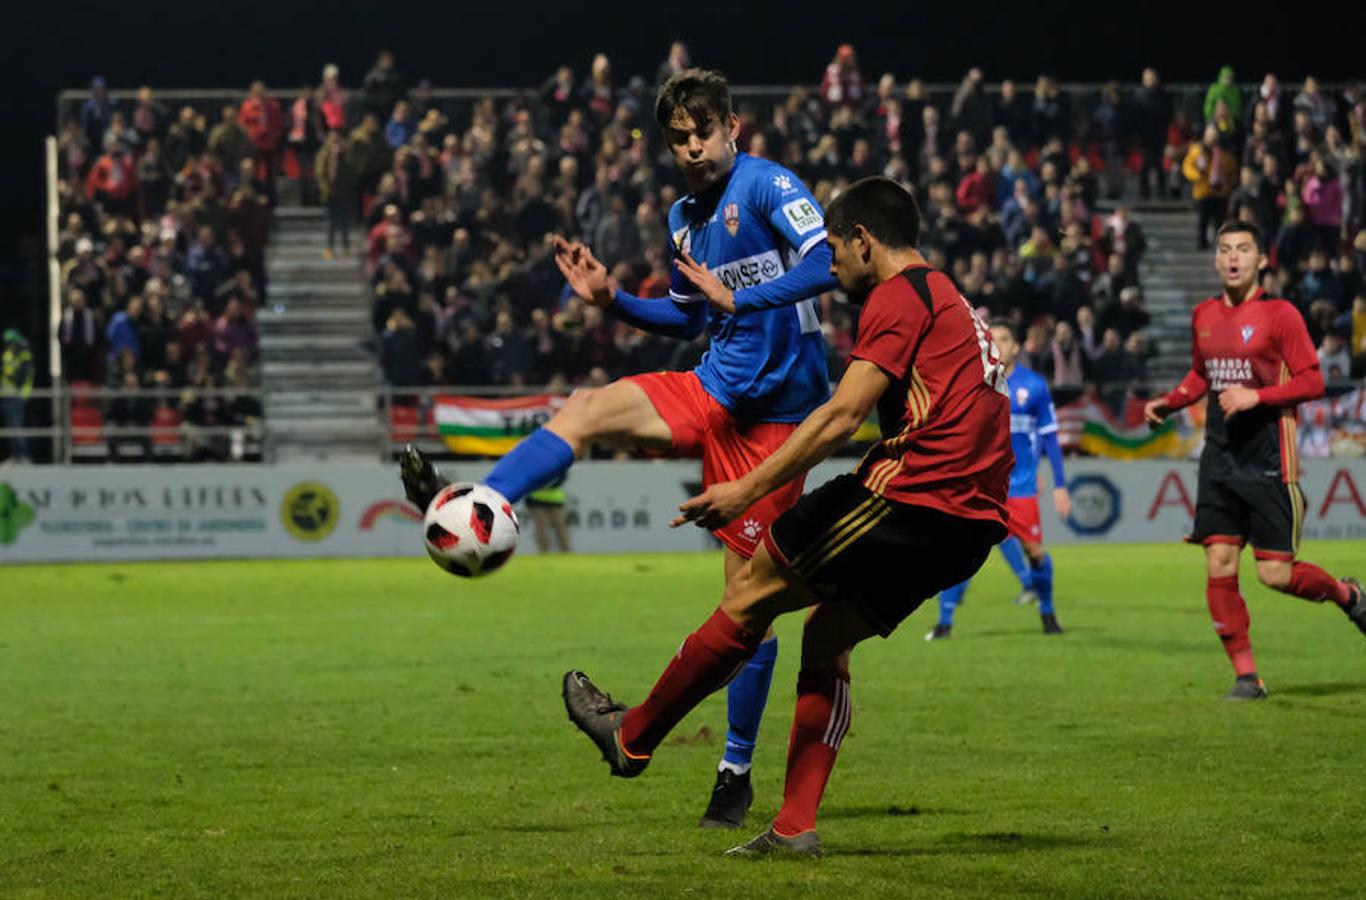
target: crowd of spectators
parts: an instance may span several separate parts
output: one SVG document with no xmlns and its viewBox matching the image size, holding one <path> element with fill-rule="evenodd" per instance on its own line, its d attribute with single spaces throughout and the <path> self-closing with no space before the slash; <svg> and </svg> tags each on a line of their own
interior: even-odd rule
<svg viewBox="0 0 1366 900">
<path fill-rule="evenodd" d="M 112 392 L 102 405 L 105 422 L 135 429 L 157 421 L 184 421 L 204 429 L 250 425 L 262 416 L 255 392 L 259 340 L 255 318 L 265 290 L 264 252 L 270 229 L 276 177 L 287 135 L 280 105 L 257 81 L 239 104 L 223 106 L 220 119 L 212 125 L 191 106 L 172 113 L 144 86 L 132 105 L 115 102 L 102 79 L 94 79 L 91 98 L 61 125 L 58 148 L 60 228 L 56 250 L 63 306 L 58 335 L 67 382 L 106 387 Z M 223 440 L 205 440 L 202 453 L 223 455 Z"/>
<path fill-rule="evenodd" d="M 375 348 L 390 385 L 530 386 L 598 383 L 632 372 L 692 366 L 705 350 L 705 336 L 685 345 L 638 331 L 569 296 L 551 258 L 550 233 L 581 237 L 607 263 L 620 287 L 643 296 L 666 296 L 670 264 L 665 215 L 683 187 L 651 116 L 657 84 L 691 64 L 686 46 L 676 42 L 651 79 L 619 76 L 607 54 L 593 56 L 585 77 L 561 64 L 538 89 L 451 100 L 403 77 L 391 53 L 382 53 L 355 92 L 343 88 L 335 65 L 283 106 L 257 86 L 211 128 L 189 108 L 172 121 L 148 91 L 127 111 L 96 95 L 62 133 L 64 282 L 68 296 L 61 337 L 71 376 L 122 382 L 131 367 L 140 383 L 221 380 L 231 364 L 248 373 L 256 349 L 252 313 L 263 289 L 260 261 L 276 174 L 289 176 L 328 209 L 328 255 L 358 253 L 372 288 Z M 1331 378 L 1360 371 L 1366 359 L 1362 152 L 1366 144 L 1366 104 L 1355 84 L 1329 95 L 1310 77 L 1294 95 L 1269 74 L 1254 95 L 1243 94 L 1230 71 L 1221 72 L 1200 110 L 1179 101 L 1151 68 L 1133 86 L 1110 83 L 1091 91 L 1063 90 L 1051 76 L 989 85 L 974 67 L 950 94 L 887 74 L 866 80 L 853 46 L 838 47 L 815 89 L 737 98 L 741 151 L 781 161 L 806 181 L 823 204 L 858 177 L 884 173 L 916 192 L 924 217 L 923 248 L 980 309 L 1018 324 L 1027 361 L 1062 390 L 1092 389 L 1117 410 L 1144 383 L 1153 347 L 1139 272 L 1147 241 L 1124 198 L 1196 199 L 1203 242 L 1227 215 L 1253 220 L 1273 239 L 1269 287 L 1302 308 Z M 819 298 L 833 376 L 850 349 L 856 313 L 833 294 Z"/>
<path fill-rule="evenodd" d="M 1231 67 L 1224 67 L 1204 98 L 1202 127 L 1182 156 L 1182 174 L 1190 182 L 1198 213 L 1198 244 L 1207 248 L 1211 231 L 1228 218 L 1254 223 L 1269 242 L 1270 265 L 1264 279 L 1268 293 L 1291 301 L 1302 311 L 1318 351 L 1325 379 L 1331 382 L 1366 376 L 1366 285 L 1361 274 L 1366 258 L 1366 177 L 1362 157 L 1366 150 L 1366 95 L 1355 82 L 1331 97 L 1313 77 L 1306 78 L 1297 92 L 1283 86 L 1274 74 L 1267 74 L 1253 94 L 1244 96 Z"/>
<path fill-rule="evenodd" d="M 667 294 L 670 263 L 664 217 L 683 186 L 653 123 L 653 97 L 659 81 L 690 65 L 686 47 L 675 43 L 652 81 L 616 78 L 607 55 L 597 54 L 582 82 L 568 65 L 559 67 L 538 91 L 474 102 L 460 117 L 404 89 L 390 58 L 381 62 L 387 78 L 367 77 L 362 122 L 327 138 L 315 169 L 323 196 L 359 197 L 378 346 L 386 377 L 393 385 L 531 385 L 604 379 L 636 371 L 692 365 L 705 349 L 705 338 L 684 345 L 638 331 L 568 297 L 550 256 L 549 232 L 578 236 L 590 244 L 625 290 L 652 298 Z M 1152 352 L 1138 271 L 1145 245 L 1143 232 L 1124 206 L 1099 210 L 1123 190 L 1124 153 L 1132 136 L 1106 101 L 1081 117 L 1051 78 L 1041 76 L 1028 96 L 1009 81 L 990 93 L 979 69 L 970 70 L 951 99 L 933 97 L 919 80 L 900 85 L 891 74 L 866 87 L 853 46 L 839 47 L 815 92 L 801 87 L 767 100 L 739 98 L 740 150 L 781 161 L 806 181 L 823 204 L 859 176 L 886 173 L 917 193 L 925 222 L 923 244 L 932 263 L 951 272 L 966 295 L 990 313 L 1019 324 L 1029 361 L 1066 388 L 1102 382 L 1119 390 L 1143 381 L 1145 361 Z M 856 312 L 829 294 L 820 300 L 832 374 L 837 376 L 851 345 Z"/>
</svg>

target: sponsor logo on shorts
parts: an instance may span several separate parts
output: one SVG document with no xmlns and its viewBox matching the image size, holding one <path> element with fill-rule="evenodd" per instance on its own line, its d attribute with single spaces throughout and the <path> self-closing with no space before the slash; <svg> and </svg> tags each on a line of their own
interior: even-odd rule
<svg viewBox="0 0 1366 900">
<path fill-rule="evenodd" d="M 749 541 L 757 542 L 762 534 L 763 527 L 758 521 L 752 518 L 747 518 L 742 522 L 740 530 L 743 537 Z"/>
<path fill-rule="evenodd" d="M 321 483 L 305 482 L 293 486 L 284 496 L 281 507 L 281 521 L 288 532 L 298 540 L 311 542 L 323 540 L 334 531 L 340 516 L 340 503 L 331 489 Z"/>
<path fill-rule="evenodd" d="M 811 201 L 805 198 L 798 198 L 782 206 L 783 213 L 798 235 L 802 235 L 816 230 L 824 226 L 823 216 Z"/>
</svg>

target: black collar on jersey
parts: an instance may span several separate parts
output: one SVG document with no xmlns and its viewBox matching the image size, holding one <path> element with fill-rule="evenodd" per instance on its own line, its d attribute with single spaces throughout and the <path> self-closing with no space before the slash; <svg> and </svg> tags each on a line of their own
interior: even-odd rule
<svg viewBox="0 0 1366 900">
<path fill-rule="evenodd" d="M 686 199 L 684 208 L 693 224 L 699 224 L 706 221 L 715 211 L 721 197 L 724 193 L 735 173 L 740 163 L 740 155 L 737 154 L 735 161 L 729 171 L 714 184 L 698 194 L 691 195 Z"/>
</svg>

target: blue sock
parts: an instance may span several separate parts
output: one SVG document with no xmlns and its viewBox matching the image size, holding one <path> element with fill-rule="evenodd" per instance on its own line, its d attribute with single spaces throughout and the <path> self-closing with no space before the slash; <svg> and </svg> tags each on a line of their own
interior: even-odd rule
<svg viewBox="0 0 1366 900">
<path fill-rule="evenodd" d="M 938 624 L 951 627 L 956 609 L 965 593 L 969 582 L 965 581 L 945 589 L 940 593 L 939 598 L 940 615 Z"/>
<path fill-rule="evenodd" d="M 561 477 L 574 462 L 574 451 L 561 437 L 544 428 L 539 428 L 519 443 L 494 466 L 483 483 L 500 493 L 511 503 L 517 503 L 527 494 Z"/>
<path fill-rule="evenodd" d="M 742 774 L 750 767 L 759 728 L 768 695 L 777 653 L 777 641 L 776 636 L 761 643 L 754 655 L 728 686 L 728 712 L 729 726 L 721 768 L 729 768 Z"/>
<path fill-rule="evenodd" d="M 1023 590 L 1035 589 L 1031 575 L 1031 571 L 1022 544 L 1018 538 L 1008 537 L 998 545 L 1002 555 L 1021 583 Z"/>
<path fill-rule="evenodd" d="M 1032 578 L 1035 589 L 1039 597 L 1039 611 L 1041 615 L 1049 615 L 1054 614 L 1053 596 L 1053 566 L 1050 554 L 1045 554 L 1040 564 L 1032 569 Z"/>
</svg>

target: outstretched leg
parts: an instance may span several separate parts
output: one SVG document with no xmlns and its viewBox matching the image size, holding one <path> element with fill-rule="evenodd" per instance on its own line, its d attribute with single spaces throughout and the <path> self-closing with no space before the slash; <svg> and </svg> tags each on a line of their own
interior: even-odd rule
<svg viewBox="0 0 1366 900">
<path fill-rule="evenodd" d="M 576 391 L 550 421 L 523 440 L 497 463 L 486 478 L 485 483 L 515 504 L 532 491 L 561 477 L 588 445 L 596 441 L 630 441 L 667 444 L 672 436 L 669 427 L 643 390 L 627 378 L 603 387 Z"/>
</svg>

